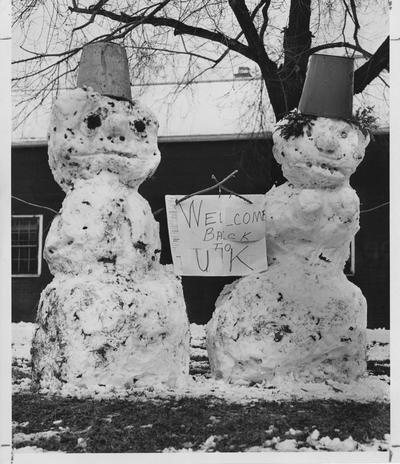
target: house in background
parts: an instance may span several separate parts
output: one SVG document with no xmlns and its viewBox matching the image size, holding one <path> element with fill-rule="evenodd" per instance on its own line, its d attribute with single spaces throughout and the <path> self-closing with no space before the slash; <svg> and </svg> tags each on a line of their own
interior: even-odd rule
<svg viewBox="0 0 400 464">
<path fill-rule="evenodd" d="M 257 113 L 252 110 L 258 95 L 256 91 L 261 82 L 241 70 L 234 79 L 198 82 L 175 95 L 173 85 L 168 83 L 132 88 L 132 96 L 140 94 L 141 101 L 151 108 L 160 122 L 159 143 L 162 160 L 154 176 L 141 186 L 140 192 L 150 202 L 153 212 L 163 208 L 165 194 L 188 194 L 212 185 L 211 174 L 221 179 L 235 169 L 240 171 L 228 186 L 239 193 L 265 193 L 272 185 L 284 182 L 280 168 L 273 159 L 271 133 L 274 121 L 271 109 L 265 106 L 266 122 L 263 133 L 257 129 Z M 52 221 L 60 208 L 65 195 L 52 177 L 47 160 L 47 130 L 50 108 L 50 103 L 41 107 L 13 132 L 12 157 L 12 300 L 13 321 L 34 321 L 41 291 L 53 279 L 42 254 L 45 237 Z M 368 327 L 389 327 L 389 149 L 388 108 L 378 87 L 371 86 L 363 103 L 374 105 L 379 117 L 379 126 L 367 150 L 365 159 L 350 180 L 361 200 L 361 228 L 355 239 L 351 257 L 346 268 L 347 276 L 360 287 L 368 301 Z M 183 277 L 184 291 L 190 322 L 205 323 L 211 316 L 216 298 L 224 285 L 235 279 L 225 277 Z M 162 243 L 161 261 L 165 264 L 172 263 L 165 212 L 157 213 Z M 16 102 L 25 96 L 16 93 L 13 98 Z"/>
</svg>

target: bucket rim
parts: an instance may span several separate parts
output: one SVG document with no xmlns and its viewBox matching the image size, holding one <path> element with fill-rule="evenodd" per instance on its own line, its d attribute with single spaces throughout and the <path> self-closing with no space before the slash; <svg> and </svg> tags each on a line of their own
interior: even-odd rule
<svg viewBox="0 0 400 464">
<path fill-rule="evenodd" d="M 82 49 L 88 47 L 95 45 L 102 44 L 106 44 L 115 45 L 120 47 L 124 49 L 126 48 L 122 45 L 116 42 L 109 41 L 103 40 L 99 40 L 101 41 L 98 41 L 87 43 L 82 46 Z"/>
<path fill-rule="evenodd" d="M 327 56 L 333 58 L 346 59 L 350 60 L 354 60 L 356 58 L 352 57 L 337 55 L 333 55 L 325 53 L 321 53 L 317 52 L 310 55 L 310 59 L 311 58 L 314 56 Z"/>
</svg>

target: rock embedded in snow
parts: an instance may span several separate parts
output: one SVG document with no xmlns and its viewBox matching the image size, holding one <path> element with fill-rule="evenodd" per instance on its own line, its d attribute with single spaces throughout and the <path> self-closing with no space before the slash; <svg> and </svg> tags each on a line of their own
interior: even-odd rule
<svg viewBox="0 0 400 464">
<path fill-rule="evenodd" d="M 141 182 L 153 173 L 161 159 L 157 146 L 157 123 L 155 117 L 136 102 L 119 101 L 100 95 L 88 88 L 72 90 L 54 104 L 49 134 L 49 161 L 54 177 L 67 194 L 60 212 L 53 221 L 46 240 L 44 256 L 55 278 L 42 293 L 37 316 L 38 327 L 33 338 L 32 351 L 33 383 L 36 388 L 59 391 L 65 387 L 90 388 L 97 386 L 124 388 L 162 384 L 174 386 L 185 381 L 189 368 L 189 325 L 180 281 L 173 273 L 172 267 L 160 266 L 159 259 L 161 249 L 158 225 L 147 202 L 137 191 Z"/>
<path fill-rule="evenodd" d="M 323 381 L 328 379 L 346 383 L 362 376 L 366 369 L 366 336 L 367 308 L 366 301 L 358 287 L 348 281 L 342 270 L 349 255 L 350 242 L 359 228 L 359 199 L 349 184 L 349 177 L 360 163 L 369 140 L 355 127 L 346 122 L 318 117 L 298 136 L 283 137 L 280 128 L 287 122 L 282 119 L 273 135 L 274 144 L 273 153 L 288 180 L 285 184 L 270 190 L 266 195 L 266 236 L 269 268 L 264 272 L 247 276 L 224 288 L 216 303 L 216 309 L 207 327 L 207 346 L 212 371 L 215 377 L 237 383 L 271 381 L 277 376 L 293 374 L 294 378 L 306 381 Z"/>
</svg>

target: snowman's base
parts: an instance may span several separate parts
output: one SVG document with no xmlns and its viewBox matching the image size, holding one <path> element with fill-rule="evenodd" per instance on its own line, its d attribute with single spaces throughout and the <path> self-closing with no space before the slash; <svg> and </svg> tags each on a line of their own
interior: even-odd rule
<svg viewBox="0 0 400 464">
<path fill-rule="evenodd" d="M 349 282 L 343 274 L 328 272 L 324 275 L 320 270 L 313 272 L 300 266 L 275 264 L 265 272 L 244 277 L 224 289 L 216 303 L 216 311 L 207 326 L 207 348 L 213 375 L 234 383 L 271 381 L 277 376 L 291 374 L 299 380 L 312 381 L 332 380 L 346 383 L 366 373 L 366 301 L 358 287 Z"/>
<path fill-rule="evenodd" d="M 65 383 L 81 388 L 99 385 L 120 387 L 145 386 L 157 384 L 175 385 L 187 377 L 189 366 L 189 327 L 181 285 L 172 273 L 161 270 L 156 276 L 147 276 L 139 283 L 104 274 L 95 276 L 57 276 L 42 293 L 37 319 L 38 327 L 34 335 L 32 346 L 32 379 L 34 388 L 59 391 Z"/>
</svg>

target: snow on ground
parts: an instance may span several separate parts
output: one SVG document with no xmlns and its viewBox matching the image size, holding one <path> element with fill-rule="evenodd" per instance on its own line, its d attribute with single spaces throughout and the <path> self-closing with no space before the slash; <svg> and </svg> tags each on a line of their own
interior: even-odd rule
<svg viewBox="0 0 400 464">
<path fill-rule="evenodd" d="M 31 442 L 35 442 L 39 439 L 41 438 L 48 439 L 59 434 L 59 432 L 51 430 L 49 431 L 40 432 L 28 434 L 22 433 L 15 433 L 13 437 L 13 445 L 15 446 L 19 444 L 19 443 L 23 443 L 28 441 Z"/>
<path fill-rule="evenodd" d="M 273 436 L 274 428 L 272 425 L 269 430 L 271 434 L 271 439 L 267 439 L 261 446 L 254 446 L 243 449 L 244 452 L 260 452 L 277 451 L 281 452 L 304 451 L 332 451 L 336 452 L 351 451 L 385 451 L 389 449 L 390 445 L 390 435 L 386 434 L 383 440 L 379 440 L 373 439 L 370 443 L 366 444 L 359 443 L 350 436 L 343 440 L 336 437 L 332 439 L 328 436 L 320 437 L 320 433 L 316 428 L 306 437 L 303 431 L 290 428 L 283 439 L 279 437 Z M 191 443 L 187 443 L 182 449 L 176 449 L 172 447 L 165 448 L 162 452 L 210 452 L 214 451 L 217 444 L 223 437 L 218 435 L 211 435 L 201 446 L 198 450 L 194 450 L 190 447 Z"/>
<path fill-rule="evenodd" d="M 108 398 L 121 397 L 129 399 L 146 399 L 156 401 L 164 398 L 186 396 L 196 397 L 211 395 L 231 402 L 246 403 L 259 400 L 269 401 L 333 399 L 340 401 L 346 401 L 351 400 L 359 402 L 382 401 L 389 401 L 389 379 L 387 375 L 375 376 L 369 375 L 347 384 L 335 382 L 315 383 L 300 382 L 289 376 L 278 378 L 271 382 L 251 386 L 245 385 L 230 385 L 221 380 L 211 378 L 205 344 L 205 333 L 204 326 L 191 324 L 191 363 L 189 381 L 174 389 L 158 387 L 145 389 L 133 388 L 127 390 L 97 386 L 87 390 L 78 390 L 74 387 L 65 387 L 61 394 L 81 397 Z M 36 324 L 22 323 L 12 324 L 12 336 L 13 376 L 14 380 L 13 391 L 18 392 L 30 390 L 30 343 Z M 368 360 L 383 361 L 389 359 L 389 331 L 382 329 L 368 330 L 368 341 L 369 345 Z M 291 446 L 290 443 L 278 446 Z"/>
<path fill-rule="evenodd" d="M 57 437 L 60 432 L 52 430 L 41 432 L 26 434 L 21 432 L 13 434 L 13 453 L 41 453 L 45 452 L 56 453 L 60 453 L 60 451 L 49 451 L 35 445 L 40 439 L 48 439 L 52 437 Z M 12 425 L 13 430 L 18 426 L 19 428 L 28 426 L 30 422 L 22 423 L 13 422 Z M 21 443 L 31 443 L 31 445 L 27 445 L 19 447 L 16 446 Z"/>
<path fill-rule="evenodd" d="M 15 448 L 13 450 L 14 453 L 24 453 L 28 454 L 35 453 L 44 453 L 42 452 L 53 454 L 61 454 L 59 453 L 65 454 L 65 453 L 58 451 L 49 451 L 39 447 L 35 446 L 23 446 L 25 447 Z"/>
<path fill-rule="evenodd" d="M 389 357 L 388 349 L 389 351 L 389 346 L 388 344 L 378 343 L 380 342 L 370 345 L 369 347 L 367 355 L 367 360 L 370 361 L 388 361 Z"/>
<path fill-rule="evenodd" d="M 367 329 L 367 343 L 370 345 L 374 343 L 382 343 L 389 344 L 390 340 L 390 331 L 383 328 L 380 328 L 376 329 Z"/>
<path fill-rule="evenodd" d="M 385 435 L 384 440 L 373 439 L 370 443 L 366 444 L 359 443 L 350 436 L 346 440 L 341 440 L 337 437 L 332 439 L 328 436 L 320 437 L 320 432 L 316 429 L 308 436 L 304 438 L 304 432 L 290 429 L 285 438 L 275 437 L 268 439 L 260 446 L 254 446 L 243 449 L 243 452 L 298 452 L 329 451 L 333 452 L 356 451 L 386 451 L 390 449 L 390 434 Z M 13 441 L 15 453 L 64 453 L 61 451 L 49 451 L 33 444 L 17 448 L 15 445 L 21 442 L 29 441 L 33 443 L 39 438 L 48 438 L 58 433 L 51 431 L 32 434 L 15 434 Z M 194 450 L 191 442 L 183 443 L 183 447 L 179 449 L 172 447 L 167 447 L 162 450 L 163 453 L 214 452 L 219 440 L 225 437 L 219 435 L 210 435 L 198 449 Z M 291 430 L 294 434 L 290 435 Z"/>
<path fill-rule="evenodd" d="M 288 438 L 284 440 L 280 440 L 279 437 L 275 437 L 271 440 L 266 440 L 262 446 L 256 446 L 245 449 L 246 452 L 253 452 L 276 451 L 284 452 L 297 451 L 331 451 L 335 452 L 358 451 L 387 451 L 390 447 L 390 434 L 385 435 L 385 440 L 379 440 L 373 439 L 371 443 L 367 444 L 363 444 L 356 441 L 350 436 L 344 440 L 337 438 L 332 439 L 328 436 L 320 437 L 319 431 L 316 428 L 306 439 L 307 446 L 301 446 L 299 442 L 296 438 Z"/>
<path fill-rule="evenodd" d="M 285 439 L 281 440 L 280 437 L 273 437 L 267 440 L 260 446 L 254 446 L 243 449 L 244 452 L 298 452 L 327 451 L 338 452 L 361 451 L 385 451 L 390 449 L 390 435 L 386 434 L 383 440 L 372 439 L 371 443 L 365 444 L 359 443 L 350 436 L 343 441 L 336 437 L 332 439 L 328 436 L 320 437 L 320 432 L 316 429 L 311 432 L 306 438 L 303 431 L 290 429 L 287 433 Z M 177 449 L 173 447 L 164 448 L 163 452 L 214 452 L 217 444 L 223 437 L 218 435 L 211 435 L 201 446 L 198 450 L 194 450 L 190 447 L 191 443 L 187 443 L 182 449 Z"/>
<path fill-rule="evenodd" d="M 367 330 L 367 337 L 368 348 L 367 358 L 368 360 L 381 361 L 388 361 L 390 356 L 389 348 L 390 338 L 390 331 L 383 329 L 375 329 L 373 330 Z"/>
<path fill-rule="evenodd" d="M 31 343 L 36 325 L 37 324 L 24 322 L 20 322 L 18 323 L 12 323 L 12 353 L 13 361 L 15 360 L 17 362 L 22 359 L 30 360 L 30 353 Z"/>
</svg>

